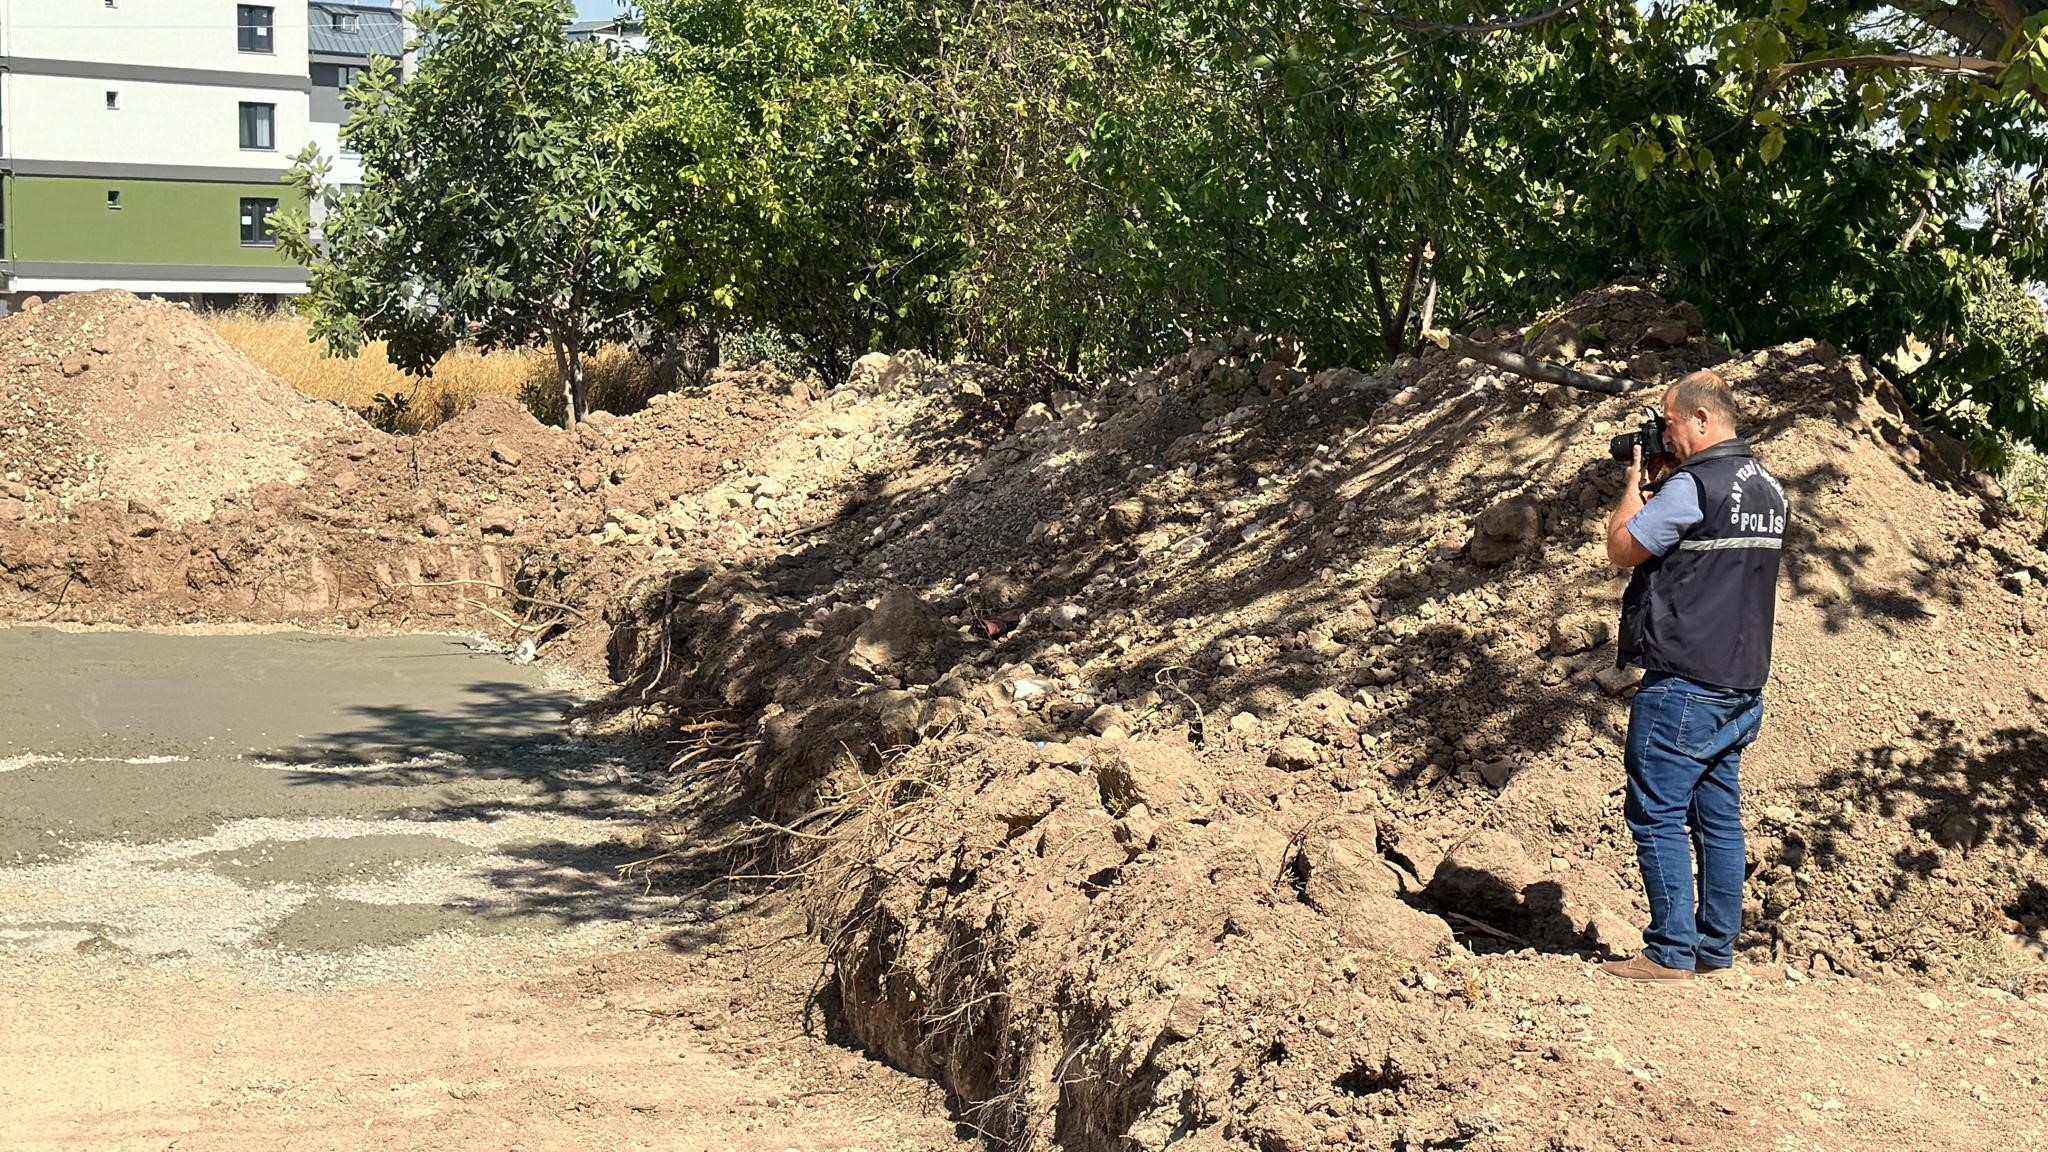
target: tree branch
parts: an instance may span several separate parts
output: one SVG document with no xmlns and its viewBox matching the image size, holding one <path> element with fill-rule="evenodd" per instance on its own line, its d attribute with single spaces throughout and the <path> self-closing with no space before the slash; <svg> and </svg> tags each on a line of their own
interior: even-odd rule
<svg viewBox="0 0 2048 1152">
<path fill-rule="evenodd" d="M 1766 89 L 1771 92 L 1796 76 L 1824 71 L 1850 71 L 1867 68 L 1894 67 L 1949 72 L 1967 72 L 1983 76 L 1996 76 L 2004 71 L 2005 65 L 1998 61 L 1966 56 L 1943 57 L 1909 53 L 1855 55 L 1803 60 L 1781 66 Z"/>
<path fill-rule="evenodd" d="M 1548 10 L 1528 16 L 1488 22 L 1448 24 L 1398 19 L 1390 21 L 1397 27 L 1410 31 L 1458 34 L 1470 34 L 1523 29 L 1536 26 L 1567 14 L 1582 6 L 1587 0 L 1564 0 L 1566 1 Z"/>
<path fill-rule="evenodd" d="M 1979 56 L 1994 56 L 2000 53 L 2007 36 L 1997 23 L 1976 12 L 1954 5 L 1922 3 L 1911 0 L 1890 0 L 1888 6 L 1914 20 L 1945 33 L 1960 42 L 1966 51 Z"/>
<path fill-rule="evenodd" d="M 1583 372 L 1486 344 L 1479 343 L 1447 331 L 1424 332 L 1424 338 L 1453 353 L 1489 364 L 1531 379 L 1609 395 L 1620 395 L 1642 385 L 1633 380 Z"/>
</svg>

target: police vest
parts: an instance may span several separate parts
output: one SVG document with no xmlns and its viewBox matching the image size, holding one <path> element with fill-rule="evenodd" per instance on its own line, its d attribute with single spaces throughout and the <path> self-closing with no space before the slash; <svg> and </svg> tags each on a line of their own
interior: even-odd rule
<svg viewBox="0 0 2048 1152">
<path fill-rule="evenodd" d="M 1778 575 L 1789 511 L 1783 488 L 1753 456 L 1747 443 L 1735 438 L 1696 453 L 1664 482 L 1696 484 L 1703 518 L 1666 555 L 1636 567 L 1624 596 L 1619 641 L 1618 665 L 1641 664 L 1645 671 L 1672 673 L 1707 685 L 1744 690 L 1762 689 L 1768 679 Z"/>
</svg>

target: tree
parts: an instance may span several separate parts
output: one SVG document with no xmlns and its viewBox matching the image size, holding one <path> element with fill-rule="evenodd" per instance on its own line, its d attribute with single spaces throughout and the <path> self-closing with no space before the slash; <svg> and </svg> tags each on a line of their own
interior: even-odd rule
<svg viewBox="0 0 2048 1152">
<path fill-rule="evenodd" d="M 364 184 L 352 192 L 323 189 L 319 157 L 305 154 L 294 173 L 314 208 L 280 228 L 280 248 L 311 269 L 310 293 L 303 303 L 315 333 L 334 352 L 351 355 L 369 339 L 386 339 L 393 364 L 420 376 L 461 340 L 489 349 L 547 346 L 554 352 L 563 387 L 565 419 L 572 425 L 590 412 L 585 359 L 600 342 L 624 339 L 636 325 L 672 323 L 683 307 L 652 317 L 646 287 L 662 266 L 656 238 L 644 217 L 650 180 L 629 144 L 645 85 L 643 66 L 595 44 L 570 44 L 564 35 L 570 0 L 445 0 L 416 14 L 420 49 L 415 78 L 402 84 L 389 61 L 380 60 L 345 96 L 353 112 L 341 139 L 363 158 Z"/>
</svg>

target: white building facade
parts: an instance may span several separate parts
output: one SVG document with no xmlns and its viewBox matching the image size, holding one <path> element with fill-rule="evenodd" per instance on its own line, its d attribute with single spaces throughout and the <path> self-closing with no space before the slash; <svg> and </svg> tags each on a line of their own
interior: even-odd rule
<svg viewBox="0 0 2048 1152">
<path fill-rule="evenodd" d="M 287 294 L 302 291 L 306 273 L 278 257 L 267 218 L 294 197 L 281 182 L 293 154 L 311 137 L 307 18 L 305 0 L 250 5 L 229 0 L 3 0 L 0 8 L 0 290 L 13 295 L 118 287 L 159 294 Z"/>
</svg>

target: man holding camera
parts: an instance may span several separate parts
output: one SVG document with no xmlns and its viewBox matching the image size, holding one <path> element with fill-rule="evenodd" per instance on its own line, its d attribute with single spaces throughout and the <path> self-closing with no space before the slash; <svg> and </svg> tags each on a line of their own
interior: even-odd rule
<svg viewBox="0 0 2048 1152">
<path fill-rule="evenodd" d="M 1641 955 L 1601 965 L 1615 976 L 1639 980 L 1679 980 L 1730 968 L 1741 917 L 1746 864 L 1739 775 L 1740 753 L 1759 733 L 1770 660 L 1777 578 L 1788 514 L 1784 492 L 1735 433 L 1736 408 L 1731 391 L 1719 375 L 1704 370 L 1687 375 L 1669 389 L 1640 432 L 1616 439 L 1614 454 L 1629 461 L 1624 492 L 1608 524 L 1606 547 L 1611 562 L 1634 571 L 1623 600 L 1618 662 L 1646 672 L 1632 702 L 1625 754 L 1627 785 L 1625 816 L 1637 846 L 1652 918 Z"/>
</svg>

